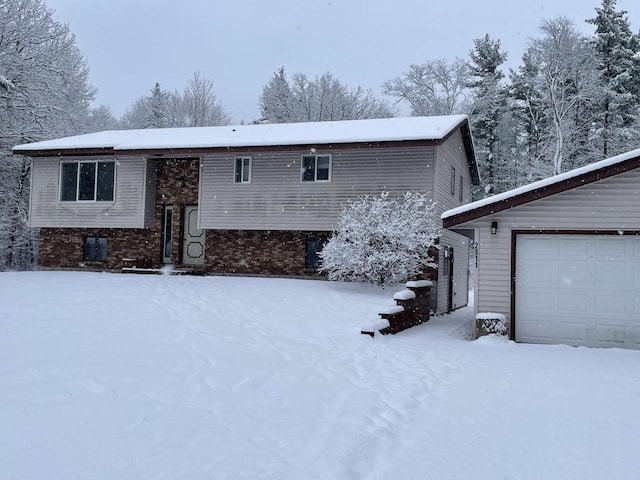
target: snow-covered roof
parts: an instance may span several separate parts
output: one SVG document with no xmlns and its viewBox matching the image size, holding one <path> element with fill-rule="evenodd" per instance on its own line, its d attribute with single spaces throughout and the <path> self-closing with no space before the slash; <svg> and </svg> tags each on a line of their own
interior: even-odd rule
<svg viewBox="0 0 640 480">
<path fill-rule="evenodd" d="M 203 127 L 125 130 L 112 130 L 21 145 L 14 147 L 13 152 L 28 154 L 35 151 L 54 151 L 91 149 L 136 150 L 216 148 L 233 147 L 299 145 L 420 140 L 441 140 L 468 119 L 463 115 L 448 115 L 450 116 L 409 117 L 344 121 L 294 123 L 286 124 L 268 124 Z"/>
<path fill-rule="evenodd" d="M 597 162 L 505 192 L 445 211 L 441 216 L 445 223 L 445 227 L 454 226 L 464 222 L 497 212 L 563 191 L 583 185 L 632 169 L 640 167 L 640 161 L 631 163 L 632 160 L 640 160 L 640 148 L 626 153 Z"/>
</svg>

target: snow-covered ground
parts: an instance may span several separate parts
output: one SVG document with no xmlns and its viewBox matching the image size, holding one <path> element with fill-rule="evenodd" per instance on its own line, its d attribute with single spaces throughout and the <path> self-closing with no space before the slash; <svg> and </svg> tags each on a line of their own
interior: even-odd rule
<svg viewBox="0 0 640 480">
<path fill-rule="evenodd" d="M 360 326 L 392 303 L 393 292 L 352 284 L 276 279 L 154 276 L 57 272 L 0 273 L 0 479 L 15 479 L 463 479 L 631 479 L 640 478 L 640 351 L 515 344 L 496 337 L 470 342 L 465 339 L 465 324 L 473 315 L 466 309 L 393 336 L 372 338 L 359 334 Z"/>
</svg>

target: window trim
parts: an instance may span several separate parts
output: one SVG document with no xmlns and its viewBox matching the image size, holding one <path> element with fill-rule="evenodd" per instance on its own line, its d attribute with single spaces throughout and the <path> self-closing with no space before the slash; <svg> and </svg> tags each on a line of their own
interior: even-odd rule
<svg viewBox="0 0 640 480">
<path fill-rule="evenodd" d="M 108 258 L 108 238 L 105 236 L 92 235 L 83 237 L 83 261 L 88 262 L 103 263 L 107 262 Z M 89 259 L 87 253 L 88 252 L 87 241 L 92 238 L 95 242 L 95 253 L 98 254 L 100 251 L 98 243 L 100 240 L 104 240 L 104 259 L 98 257 L 100 255 L 96 255 L 98 258 L 94 259 Z"/>
<path fill-rule="evenodd" d="M 247 156 L 240 155 L 234 157 L 234 174 L 233 178 L 234 184 L 248 184 L 252 183 L 252 156 Z M 244 181 L 244 175 L 245 161 L 248 161 L 248 180 Z M 239 159 L 241 162 L 240 177 L 240 181 L 237 180 L 238 176 L 237 168 Z"/>
<path fill-rule="evenodd" d="M 301 183 L 330 183 L 332 180 L 332 154 L 328 153 L 321 154 L 317 153 L 311 153 L 307 154 L 301 154 L 301 172 L 300 179 Z M 327 179 L 318 179 L 318 157 L 327 157 L 329 162 L 328 168 Z M 305 180 L 304 175 L 306 171 L 304 164 L 305 157 L 314 157 L 314 180 Z"/>
<path fill-rule="evenodd" d="M 116 160 L 61 160 L 59 168 L 58 191 L 58 203 L 103 203 L 107 204 L 116 202 L 116 195 L 117 175 Z M 113 163 L 113 175 L 112 200 L 97 200 L 98 188 L 99 164 Z M 81 164 L 95 164 L 94 174 L 93 199 L 88 199 L 84 200 L 80 199 L 80 186 Z M 75 200 L 62 200 L 63 176 L 64 164 L 77 164 L 75 188 Z"/>
<path fill-rule="evenodd" d="M 459 177 L 459 201 L 462 202 L 463 200 L 463 192 L 464 182 L 464 178 L 462 174 L 460 174 Z"/>
</svg>

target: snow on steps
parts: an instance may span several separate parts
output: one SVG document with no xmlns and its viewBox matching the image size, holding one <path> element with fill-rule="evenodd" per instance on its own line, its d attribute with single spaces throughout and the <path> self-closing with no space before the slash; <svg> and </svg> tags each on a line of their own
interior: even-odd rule
<svg viewBox="0 0 640 480">
<path fill-rule="evenodd" d="M 396 333 L 429 320 L 430 308 L 430 289 L 433 284 L 429 281 L 414 281 L 405 283 L 406 289 L 395 293 L 394 298 L 396 305 L 388 308 L 384 311 L 379 313 L 381 319 L 365 325 L 361 328 L 361 333 L 369 335 L 373 337 L 376 331 L 383 335 Z"/>
</svg>

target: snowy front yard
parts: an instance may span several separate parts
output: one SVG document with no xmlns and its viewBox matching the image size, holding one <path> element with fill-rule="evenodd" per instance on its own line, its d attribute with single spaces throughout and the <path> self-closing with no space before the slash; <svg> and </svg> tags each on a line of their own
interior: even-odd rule
<svg viewBox="0 0 640 480">
<path fill-rule="evenodd" d="M 468 310 L 435 320 L 395 336 L 372 338 L 358 334 L 360 326 L 390 304 L 393 292 L 352 284 L 277 279 L 147 276 L 54 272 L 0 274 L 0 478 L 5 479 L 429 479 L 631 479 L 640 476 L 640 351 L 611 350 L 517 344 L 492 337 L 469 343 L 464 338 L 463 318 L 472 316 Z"/>
</svg>

